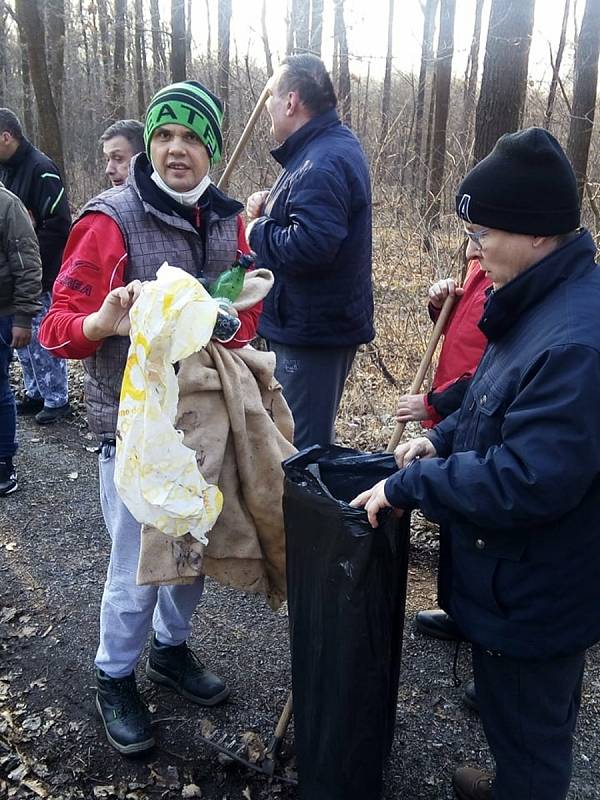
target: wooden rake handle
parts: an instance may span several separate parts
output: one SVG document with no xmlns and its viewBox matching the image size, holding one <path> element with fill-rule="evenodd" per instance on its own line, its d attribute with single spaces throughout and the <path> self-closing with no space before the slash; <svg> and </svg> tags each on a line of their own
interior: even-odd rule
<svg viewBox="0 0 600 800">
<path fill-rule="evenodd" d="M 226 190 L 233 170 L 251 135 L 264 106 L 270 94 L 270 86 L 268 82 L 263 89 L 252 112 L 226 167 L 219 180 L 217 185 L 219 189 Z"/>
<path fill-rule="evenodd" d="M 434 354 L 454 304 L 455 296 L 448 295 L 443 305 L 430 337 L 427 347 L 409 391 L 409 394 L 418 394 L 420 391 Z M 405 423 L 398 422 L 387 446 L 386 452 L 393 452 L 399 443 L 405 427 Z"/>
</svg>

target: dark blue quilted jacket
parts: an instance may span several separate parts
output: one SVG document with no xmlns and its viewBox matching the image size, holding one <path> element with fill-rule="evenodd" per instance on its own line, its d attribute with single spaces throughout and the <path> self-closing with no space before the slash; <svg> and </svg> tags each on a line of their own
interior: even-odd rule
<svg viewBox="0 0 600 800">
<path fill-rule="evenodd" d="M 265 215 L 258 220 L 250 233 L 250 246 L 257 254 L 259 265 L 272 269 L 276 282 L 265 302 L 259 329 L 260 334 L 268 340 L 295 346 L 343 346 L 369 342 L 373 337 L 373 300 L 371 274 L 371 196 L 368 166 L 360 144 L 352 132 L 341 124 L 336 112 L 332 110 L 312 119 L 271 153 L 283 168 L 265 203 Z"/>
</svg>

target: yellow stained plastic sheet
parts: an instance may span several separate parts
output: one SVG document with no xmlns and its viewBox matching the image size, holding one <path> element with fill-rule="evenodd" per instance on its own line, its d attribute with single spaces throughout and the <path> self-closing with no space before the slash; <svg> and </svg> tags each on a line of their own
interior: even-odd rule
<svg viewBox="0 0 600 800">
<path fill-rule="evenodd" d="M 120 397 L 116 452 L 115 482 L 121 498 L 136 520 L 175 537 L 189 533 L 199 541 L 207 543 L 206 533 L 213 527 L 222 508 L 223 499 L 218 487 L 207 483 L 198 469 L 194 451 L 183 445 L 182 434 L 174 428 L 178 399 L 178 386 L 173 364 L 200 350 L 210 340 L 216 319 L 218 306 L 197 279 L 184 271 L 165 262 L 157 272 L 157 279 L 144 284 L 140 296 L 130 311 L 131 341 Z"/>
</svg>

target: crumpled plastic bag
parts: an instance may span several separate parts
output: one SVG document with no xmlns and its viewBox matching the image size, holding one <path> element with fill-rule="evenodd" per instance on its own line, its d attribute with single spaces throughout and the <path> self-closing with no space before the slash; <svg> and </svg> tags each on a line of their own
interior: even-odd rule
<svg viewBox="0 0 600 800">
<path fill-rule="evenodd" d="M 210 341 L 219 307 L 196 278 L 179 268 L 170 266 L 166 262 L 158 269 L 156 280 L 144 284 L 140 296 L 130 311 L 131 343 L 121 389 L 117 431 L 115 483 L 121 499 L 138 522 L 153 526 L 164 533 L 176 537 L 189 533 L 200 542 L 207 543 L 206 534 L 214 525 L 224 504 L 219 487 L 206 483 L 198 468 L 195 453 L 183 444 L 183 434 L 174 428 L 178 399 L 178 386 L 173 364 L 200 350 Z"/>
</svg>

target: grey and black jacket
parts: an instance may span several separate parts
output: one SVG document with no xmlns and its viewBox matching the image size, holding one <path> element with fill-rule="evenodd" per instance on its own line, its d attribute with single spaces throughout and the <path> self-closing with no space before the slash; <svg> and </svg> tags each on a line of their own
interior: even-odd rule
<svg viewBox="0 0 600 800">
<path fill-rule="evenodd" d="M 14 323 L 20 327 L 30 328 L 32 319 L 41 308 L 40 298 L 41 288 L 41 265 L 38 241 L 29 216 L 21 201 L 0 182 L 0 317 L 14 316 Z"/>
</svg>

